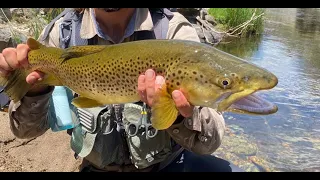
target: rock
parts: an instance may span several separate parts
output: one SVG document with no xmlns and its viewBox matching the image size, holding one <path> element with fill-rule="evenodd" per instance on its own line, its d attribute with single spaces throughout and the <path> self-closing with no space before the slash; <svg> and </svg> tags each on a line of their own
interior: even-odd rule
<svg viewBox="0 0 320 180">
<path fill-rule="evenodd" d="M 23 8 L 23 16 L 28 19 L 38 15 L 40 12 L 40 8 Z"/>
<path fill-rule="evenodd" d="M 24 12 L 22 8 L 10 8 L 10 11 L 13 17 L 20 17 L 24 16 Z"/>
<path fill-rule="evenodd" d="M 215 38 L 214 37 L 211 33 L 211 32 L 206 29 L 203 29 L 203 33 L 205 38 L 208 43 L 214 43 L 215 42 Z"/>
<path fill-rule="evenodd" d="M 200 18 L 203 20 L 205 20 L 205 17 L 208 13 L 206 9 L 207 8 L 202 8 L 200 11 Z"/>
<path fill-rule="evenodd" d="M 13 43 L 11 37 L 10 29 L 8 28 L 3 28 L 1 29 L 0 30 L 0 51 L 1 53 L 3 49 L 7 47 L 13 47 Z"/>
<path fill-rule="evenodd" d="M 188 17 L 192 16 L 190 17 L 195 17 L 199 15 L 201 8 L 177 8 L 177 11 L 183 15 Z"/>
<path fill-rule="evenodd" d="M 0 19 L 5 22 L 7 22 L 7 17 L 10 21 L 12 18 L 12 14 L 11 16 L 10 8 L 2 8 L 1 7 L 2 11 L 0 9 Z"/>
<path fill-rule="evenodd" d="M 193 26 L 195 29 L 200 39 L 204 39 L 205 38 L 202 30 L 200 26 L 196 24 L 193 24 Z"/>
<path fill-rule="evenodd" d="M 204 17 L 206 21 L 213 25 L 216 25 L 217 23 L 214 18 L 214 17 L 208 14 L 206 15 L 204 16 L 206 17 Z"/>
</svg>

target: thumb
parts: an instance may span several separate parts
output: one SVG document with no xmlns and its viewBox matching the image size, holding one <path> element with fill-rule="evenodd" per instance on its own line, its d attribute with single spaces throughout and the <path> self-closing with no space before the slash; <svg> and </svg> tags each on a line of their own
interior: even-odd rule
<svg viewBox="0 0 320 180">
<path fill-rule="evenodd" d="M 45 74 L 42 72 L 38 71 L 34 71 L 30 73 L 26 78 L 27 83 L 31 84 L 35 84 L 36 82 L 40 81 L 44 78 Z"/>
</svg>

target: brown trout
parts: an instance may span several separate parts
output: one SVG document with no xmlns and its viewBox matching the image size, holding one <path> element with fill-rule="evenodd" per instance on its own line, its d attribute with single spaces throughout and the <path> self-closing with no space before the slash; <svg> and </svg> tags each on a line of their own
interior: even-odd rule
<svg viewBox="0 0 320 180">
<path fill-rule="evenodd" d="M 186 40 L 144 40 L 111 45 L 98 45 L 76 46 L 65 49 L 45 46 L 30 37 L 27 42 L 31 50 L 28 54 L 29 65 L 27 69 L 17 69 L 9 76 L 0 79 L 0 85 L 6 87 L 2 90 L 15 102 L 19 101 L 31 87 L 25 80 L 28 73 L 35 70 L 46 73 L 46 77 L 38 83 L 53 86 L 66 86 L 80 95 L 71 102 L 77 107 L 92 107 L 109 104 L 118 104 L 136 102 L 140 100 L 137 90 L 138 82 L 138 76 L 150 68 L 154 69 L 157 74 L 162 74 L 166 82 L 158 91 L 151 110 L 151 120 L 153 127 L 159 130 L 166 129 L 171 126 L 178 116 L 178 111 L 171 96 L 173 90 L 181 90 L 192 105 L 212 108 L 220 112 L 230 111 L 239 113 L 265 115 L 277 112 L 278 107 L 252 93 L 259 91 L 271 89 L 277 85 L 278 81 L 277 77 L 265 69 L 205 44 Z"/>
</svg>

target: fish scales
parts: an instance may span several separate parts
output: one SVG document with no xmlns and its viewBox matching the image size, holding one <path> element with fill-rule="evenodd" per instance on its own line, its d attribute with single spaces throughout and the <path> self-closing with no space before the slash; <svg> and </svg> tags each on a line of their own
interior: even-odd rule
<svg viewBox="0 0 320 180">
<path fill-rule="evenodd" d="M 265 115 L 277 112 L 277 106 L 253 94 L 258 91 L 271 89 L 277 85 L 278 79 L 274 74 L 265 69 L 205 44 L 186 40 L 144 40 L 111 45 L 74 46 L 66 49 L 51 47 L 46 47 L 33 39 L 28 39 L 27 43 L 31 50 L 28 54 L 29 69 L 16 69 L 11 76 L 0 78 L 0 85 L 6 87 L 2 90 L 15 102 L 19 101 L 29 90 L 31 86 L 25 80 L 27 74 L 34 70 L 43 71 L 46 75 L 37 85 L 66 86 L 81 96 L 71 100 L 76 107 L 94 107 L 109 104 L 118 104 L 136 102 L 140 100 L 137 90 L 138 86 L 138 77 L 148 69 L 152 68 L 159 74 L 164 76 L 165 82 L 156 92 L 151 109 L 152 113 L 151 120 L 153 127 L 160 130 L 168 128 L 176 119 L 179 113 L 171 96 L 172 91 L 179 90 L 184 94 L 191 105 L 214 108 L 219 112 L 227 111 L 248 114 Z"/>
<path fill-rule="evenodd" d="M 122 44 L 118 46 L 107 46 L 99 52 L 79 57 L 72 58 L 62 63 L 63 59 L 48 55 L 47 52 L 31 52 L 29 56 L 29 62 L 32 69 L 40 67 L 38 70 L 52 74 L 61 81 L 62 84 L 87 97 L 97 98 L 103 103 L 120 103 L 133 102 L 139 99 L 137 92 L 138 76 L 150 68 L 154 69 L 157 74 L 161 74 L 165 77 L 167 86 L 169 91 L 180 88 L 184 81 L 194 80 L 204 83 L 208 82 L 202 73 L 198 71 L 197 65 L 206 64 L 198 59 L 193 59 L 191 55 L 197 53 L 199 47 L 194 47 L 190 44 L 188 53 L 183 49 L 179 43 L 169 43 L 166 41 L 157 41 L 157 42 L 134 44 Z M 184 66 L 184 64 L 191 64 L 195 65 L 192 67 Z M 36 57 L 47 60 L 38 60 Z"/>
</svg>

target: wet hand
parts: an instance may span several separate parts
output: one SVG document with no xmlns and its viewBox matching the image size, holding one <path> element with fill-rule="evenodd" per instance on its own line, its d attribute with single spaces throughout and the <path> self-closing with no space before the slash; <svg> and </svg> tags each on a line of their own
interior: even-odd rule
<svg viewBox="0 0 320 180">
<path fill-rule="evenodd" d="M 138 92 L 142 101 L 146 103 L 151 107 L 152 106 L 153 98 L 154 97 L 156 92 L 161 86 L 161 85 L 165 83 L 165 80 L 163 76 L 156 75 L 154 71 L 150 69 L 146 71 L 144 75 L 140 75 L 138 79 Z M 190 105 L 186 98 L 181 91 L 177 90 L 172 91 L 172 96 L 176 106 L 181 115 L 185 117 L 189 117 L 192 116 L 194 106 Z"/>
<path fill-rule="evenodd" d="M 0 75 L 3 76 L 10 76 L 10 72 L 11 72 L 18 68 L 27 68 L 29 63 L 28 62 L 27 55 L 30 49 L 29 49 L 28 45 L 24 44 L 20 44 L 15 48 L 8 48 L 4 49 L 0 55 Z M 40 79 L 44 78 L 44 73 L 36 71 L 34 71 L 29 74 L 26 78 L 26 82 L 33 85 L 34 84 Z M 42 91 L 48 87 L 46 86 L 38 86 L 31 89 L 30 92 L 38 92 Z"/>
</svg>

